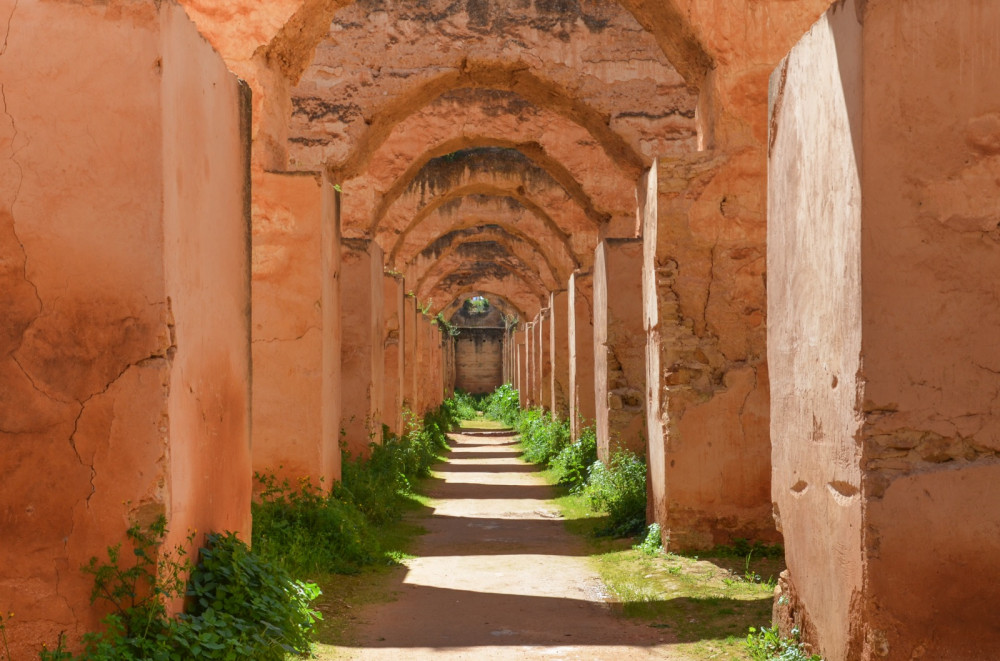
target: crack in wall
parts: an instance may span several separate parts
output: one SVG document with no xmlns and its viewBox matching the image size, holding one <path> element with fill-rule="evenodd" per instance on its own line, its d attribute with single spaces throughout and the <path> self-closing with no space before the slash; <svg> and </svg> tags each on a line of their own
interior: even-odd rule
<svg viewBox="0 0 1000 661">
<path fill-rule="evenodd" d="M 322 331 L 320 327 L 313 325 L 309 325 L 303 333 L 295 337 L 287 338 L 281 337 L 259 338 L 252 339 L 250 343 L 254 344 L 263 343 L 268 344 L 278 342 L 292 342 L 301 340 L 312 331 Z"/>
</svg>

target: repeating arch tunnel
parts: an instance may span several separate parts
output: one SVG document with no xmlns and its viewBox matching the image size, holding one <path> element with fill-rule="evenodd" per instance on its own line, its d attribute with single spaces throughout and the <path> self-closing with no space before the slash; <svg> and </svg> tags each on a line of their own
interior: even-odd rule
<svg viewBox="0 0 1000 661">
<path fill-rule="evenodd" d="M 464 302 L 484 296 L 496 312 L 480 335 L 497 343 L 495 380 L 514 384 L 524 404 L 596 429 L 602 459 L 619 443 L 644 455 L 649 466 L 648 521 L 660 523 L 669 548 L 697 550 L 742 539 L 784 543 L 787 563 L 774 613 L 785 632 L 795 627 L 827 660 L 994 658 L 1000 636 L 983 603 L 1000 601 L 995 505 L 970 513 L 964 504 L 996 502 L 999 304 L 987 274 L 1000 269 L 995 216 L 1000 101 L 995 43 L 1000 9 L 985 1 L 827 0 L 147 0 L 39 3 L 0 1 L 0 321 L 0 606 L 30 617 L 30 626 L 10 631 L 14 659 L 65 631 L 76 638 L 99 620 L 77 566 L 123 535 L 123 522 L 167 516 L 173 545 L 188 530 L 249 530 L 253 471 L 339 480 L 342 431 L 352 454 L 402 426 L 404 406 L 420 413 L 437 406 L 457 385 L 457 344 L 441 327 L 468 322 Z"/>
</svg>

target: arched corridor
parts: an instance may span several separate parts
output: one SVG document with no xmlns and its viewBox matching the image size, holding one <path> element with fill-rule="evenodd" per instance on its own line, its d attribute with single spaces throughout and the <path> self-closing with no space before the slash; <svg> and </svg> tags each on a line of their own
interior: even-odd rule
<svg viewBox="0 0 1000 661">
<path fill-rule="evenodd" d="M 1000 301 L 991 275 L 999 268 L 1000 8 L 988 0 L 946 3 L 923 0 L 398 0 L 0 0 L 0 610 L 19 614 L 8 634 L 13 658 L 34 656 L 41 643 L 95 629 L 102 614 L 79 567 L 123 536 L 131 522 L 169 521 L 168 546 L 200 544 L 207 531 L 233 530 L 249 539 L 254 471 L 334 485 L 341 477 L 343 450 L 357 456 L 455 392 L 512 383 L 525 407 L 542 407 L 579 429 L 593 423 L 603 458 L 618 444 L 646 455 L 649 471 L 647 521 L 661 524 L 669 548 L 695 550 L 744 539 L 785 544 L 788 568 L 774 614 L 785 633 L 795 627 L 828 661 L 992 658 L 1000 652 L 1000 630 L 988 605 L 1000 599 L 1000 417 Z M 480 296 L 498 313 L 480 324 L 461 311 Z"/>
</svg>

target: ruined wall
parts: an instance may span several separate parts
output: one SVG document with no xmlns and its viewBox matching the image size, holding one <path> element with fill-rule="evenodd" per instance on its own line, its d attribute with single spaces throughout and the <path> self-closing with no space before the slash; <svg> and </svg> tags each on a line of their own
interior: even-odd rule
<svg viewBox="0 0 1000 661">
<path fill-rule="evenodd" d="M 415 410 L 417 347 L 417 331 L 416 326 L 418 313 L 416 298 L 407 294 L 404 299 L 403 318 L 403 355 L 404 381 L 403 406 L 411 410 Z"/>
<path fill-rule="evenodd" d="M 472 394 L 490 393 L 502 384 L 502 361 L 503 329 L 469 328 L 462 328 L 459 335 L 455 339 L 455 388 Z"/>
<path fill-rule="evenodd" d="M 367 240 L 346 238 L 342 240 L 341 263 L 341 316 L 342 320 L 341 373 L 343 383 L 352 385 L 341 389 L 341 416 L 347 449 L 354 457 L 367 454 L 369 443 L 381 443 L 384 380 L 383 307 L 383 260 L 381 251 L 375 243 Z"/>
<path fill-rule="evenodd" d="M 861 186 L 858 148 L 861 140 L 860 25 L 850 2 L 825 16 L 800 42 L 773 76 L 773 143 L 769 166 L 768 271 L 768 359 L 771 375 L 772 494 L 776 520 L 784 536 L 788 569 L 795 592 L 799 623 L 829 659 L 857 658 L 847 651 L 851 639 L 852 605 L 862 589 L 861 552 L 860 449 L 856 443 L 862 421 L 857 403 L 861 380 Z"/>
<path fill-rule="evenodd" d="M 994 616 L 977 605 L 997 601 L 1000 549 L 994 493 L 1000 471 L 996 456 L 996 400 L 1000 356 L 993 331 L 1000 319 L 1000 308 L 986 274 L 1000 267 L 996 230 L 1000 91 L 989 83 L 1000 69 L 1000 55 L 992 47 L 1000 22 L 1000 9 L 989 2 L 962 4 L 868 2 L 860 25 L 851 2 L 836 7 L 799 43 L 773 77 L 775 90 L 771 201 L 775 258 L 768 271 L 783 298 L 772 300 L 770 351 L 775 392 L 787 403 L 774 423 L 776 494 L 789 551 L 791 614 L 806 621 L 808 635 L 829 659 L 989 658 L 1000 645 Z M 816 259 L 799 261 L 788 256 L 811 242 Z M 817 120 L 832 128 L 826 140 L 814 144 Z M 829 453 L 825 462 L 804 458 L 806 453 Z M 826 532 L 822 546 L 814 542 L 817 526 Z M 818 340 L 809 346 L 799 339 L 807 331 Z"/>
<path fill-rule="evenodd" d="M 646 453 L 644 407 L 645 355 L 645 338 L 642 332 L 642 285 L 641 268 L 642 245 L 640 241 L 627 239 L 607 239 L 600 243 L 595 252 L 593 283 L 594 364 L 596 420 L 599 459 L 606 460 L 615 448 L 628 449 L 643 457 Z"/>
<path fill-rule="evenodd" d="M 88 605 L 92 580 L 78 571 L 88 558 L 121 539 L 131 521 L 147 522 L 165 512 L 178 538 L 189 529 L 249 529 L 249 446 L 247 377 L 249 362 L 246 146 L 240 119 L 241 89 L 175 5 L 136 2 L 124 7 L 30 4 L 6 5 L 0 76 L 4 111 L 0 117 L 0 312 L 0 430 L 3 515 L 0 519 L 0 586 L 5 610 L 17 613 L 6 632 L 14 658 L 33 656 L 43 642 L 54 645 L 61 630 L 71 639 L 96 626 L 101 610 Z M 200 323 L 206 307 L 218 312 L 209 323 Z M 195 118 L 189 127 L 178 119 L 185 111 Z"/>
</svg>

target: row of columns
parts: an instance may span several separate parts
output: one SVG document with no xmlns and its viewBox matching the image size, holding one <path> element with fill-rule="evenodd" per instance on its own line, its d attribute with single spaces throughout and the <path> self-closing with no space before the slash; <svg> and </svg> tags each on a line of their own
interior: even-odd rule
<svg viewBox="0 0 1000 661">
<path fill-rule="evenodd" d="M 402 274 L 385 271 L 383 250 L 372 240 L 340 236 L 340 193 L 320 175 L 264 172 L 255 186 L 257 223 L 262 228 L 281 227 L 282 232 L 255 232 L 253 359 L 255 373 L 253 393 L 253 469 L 295 479 L 305 476 L 330 484 L 340 478 L 341 449 L 351 457 L 366 456 L 372 443 L 382 443 L 384 430 L 398 435 L 406 432 L 404 410 L 420 416 L 437 407 L 453 392 L 454 347 L 445 329 L 418 307 Z M 304 237 L 323 236 L 319 244 Z"/>
</svg>

